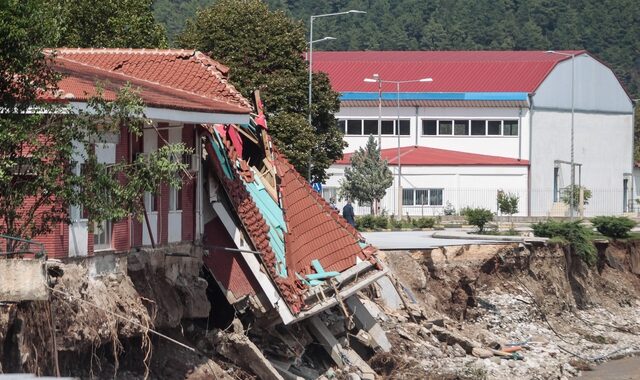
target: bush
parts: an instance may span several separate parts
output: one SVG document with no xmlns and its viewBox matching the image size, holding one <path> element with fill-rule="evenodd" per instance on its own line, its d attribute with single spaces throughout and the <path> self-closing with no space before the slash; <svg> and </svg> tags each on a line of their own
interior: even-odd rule
<svg viewBox="0 0 640 380">
<path fill-rule="evenodd" d="M 461 210 L 461 214 L 466 218 L 467 223 L 478 227 L 479 232 L 483 232 L 485 224 L 493 220 L 493 214 L 490 210 L 482 208 L 471 208 L 467 207 Z"/>
<path fill-rule="evenodd" d="M 373 223 L 376 229 L 385 229 L 389 228 L 389 220 L 386 216 L 382 215 L 378 216 L 373 217 Z"/>
<path fill-rule="evenodd" d="M 579 205 L 579 199 L 580 189 L 583 188 L 583 197 L 584 205 L 588 204 L 590 199 L 592 196 L 592 192 L 585 187 L 581 187 L 577 185 L 574 185 L 573 189 L 573 198 L 572 196 L 571 185 L 562 190 L 561 198 L 560 196 L 562 202 L 568 205 L 574 209 L 577 209 Z"/>
<path fill-rule="evenodd" d="M 356 228 L 359 230 L 370 230 L 375 228 L 375 223 L 374 216 L 372 215 L 363 215 L 365 216 L 356 217 Z"/>
<path fill-rule="evenodd" d="M 637 223 L 626 217 L 604 216 L 599 216 L 591 219 L 591 222 L 602 235 L 613 238 L 622 238 L 627 237 L 629 232 Z"/>
<path fill-rule="evenodd" d="M 537 223 L 532 226 L 535 236 L 551 238 L 556 241 L 563 240 L 568 242 L 574 252 L 581 257 L 583 261 L 589 265 L 595 265 L 597 257 L 597 250 L 591 241 L 592 233 L 590 229 L 581 224 L 581 221 L 565 222 L 561 222 L 550 220 L 549 221 Z"/>
<path fill-rule="evenodd" d="M 437 221 L 433 218 L 429 217 L 423 217 L 419 218 L 416 218 L 412 220 L 411 220 L 413 227 L 418 228 L 433 228 L 436 222 Z"/>
<path fill-rule="evenodd" d="M 518 209 L 519 197 L 517 194 L 510 193 L 506 193 L 500 189 L 497 194 L 497 201 L 499 209 L 502 214 L 512 215 L 518 213 Z"/>
</svg>

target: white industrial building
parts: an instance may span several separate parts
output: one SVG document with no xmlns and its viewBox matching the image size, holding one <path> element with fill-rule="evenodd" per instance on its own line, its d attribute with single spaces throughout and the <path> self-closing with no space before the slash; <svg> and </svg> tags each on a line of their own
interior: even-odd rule
<svg viewBox="0 0 640 380">
<path fill-rule="evenodd" d="M 314 52 L 314 70 L 327 72 L 335 90 L 341 93 L 341 108 L 337 116 L 348 144 L 345 157 L 330 168 L 330 176 L 323 189 L 326 198 L 334 195 L 349 159 L 349 154 L 365 144 L 369 134 L 381 140 L 383 156 L 388 159 L 395 180 L 381 204 L 388 214 L 397 213 L 398 159 L 398 140 L 402 147 L 400 160 L 403 201 L 402 213 L 413 215 L 441 215 L 448 204 L 456 210 L 468 206 L 482 206 L 497 211 L 496 195 L 499 190 L 519 194 L 519 215 L 541 216 L 569 214 L 568 207 L 561 201 L 563 190 L 570 185 L 572 97 L 573 92 L 575 182 L 592 191 L 592 196 L 584 210 L 585 216 L 628 213 L 633 206 L 633 104 L 611 69 L 584 51 L 543 52 L 538 51 L 390 52 Z M 364 82 L 364 78 L 373 78 L 376 73 L 383 83 Z M 370 210 L 365 204 L 355 208 L 360 215 Z M 384 82 L 414 81 L 400 84 L 399 94 L 396 84 Z M 432 78 L 433 82 L 417 82 L 426 77 Z M 377 129 L 381 112 L 381 130 Z M 399 135 L 396 127 L 399 114 Z M 379 93 L 382 99 L 379 109 Z"/>
</svg>

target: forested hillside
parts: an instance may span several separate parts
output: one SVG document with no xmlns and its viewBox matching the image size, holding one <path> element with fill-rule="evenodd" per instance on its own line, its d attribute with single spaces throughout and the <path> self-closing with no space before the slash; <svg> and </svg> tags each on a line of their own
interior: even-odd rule
<svg viewBox="0 0 640 380">
<path fill-rule="evenodd" d="M 610 65 L 635 99 L 640 96 L 640 6 L 637 0 L 324 0 L 265 0 L 271 8 L 284 10 L 293 17 L 309 23 L 309 16 L 353 9 L 363 10 L 368 13 L 318 19 L 314 24 L 314 34 L 319 37 L 332 36 L 338 39 L 313 46 L 321 50 L 456 50 L 505 49 L 525 50 L 568 49 L 586 49 Z M 153 5 L 156 18 L 166 26 L 170 41 L 182 27 L 186 19 L 192 16 L 197 8 L 214 2 L 216 0 L 156 0 Z"/>
</svg>

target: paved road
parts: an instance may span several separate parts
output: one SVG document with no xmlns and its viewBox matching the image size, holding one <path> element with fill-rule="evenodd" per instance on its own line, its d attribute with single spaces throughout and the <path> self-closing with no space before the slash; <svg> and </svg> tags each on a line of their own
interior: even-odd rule
<svg viewBox="0 0 640 380">
<path fill-rule="evenodd" d="M 489 240 L 455 239 L 449 239 L 435 238 L 432 236 L 435 231 L 387 231 L 383 232 L 361 232 L 367 242 L 383 250 L 392 250 L 425 249 L 443 246 L 474 244 L 501 243 L 496 241 Z"/>
</svg>

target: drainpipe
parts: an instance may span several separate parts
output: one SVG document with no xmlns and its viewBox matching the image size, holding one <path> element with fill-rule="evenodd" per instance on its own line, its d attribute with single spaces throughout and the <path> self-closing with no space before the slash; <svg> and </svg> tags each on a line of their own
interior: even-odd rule
<svg viewBox="0 0 640 380">
<path fill-rule="evenodd" d="M 519 126 L 518 145 L 518 160 L 520 161 L 522 158 L 522 112 L 522 107 L 520 107 L 519 110 L 518 114 L 519 118 Z"/>
</svg>

